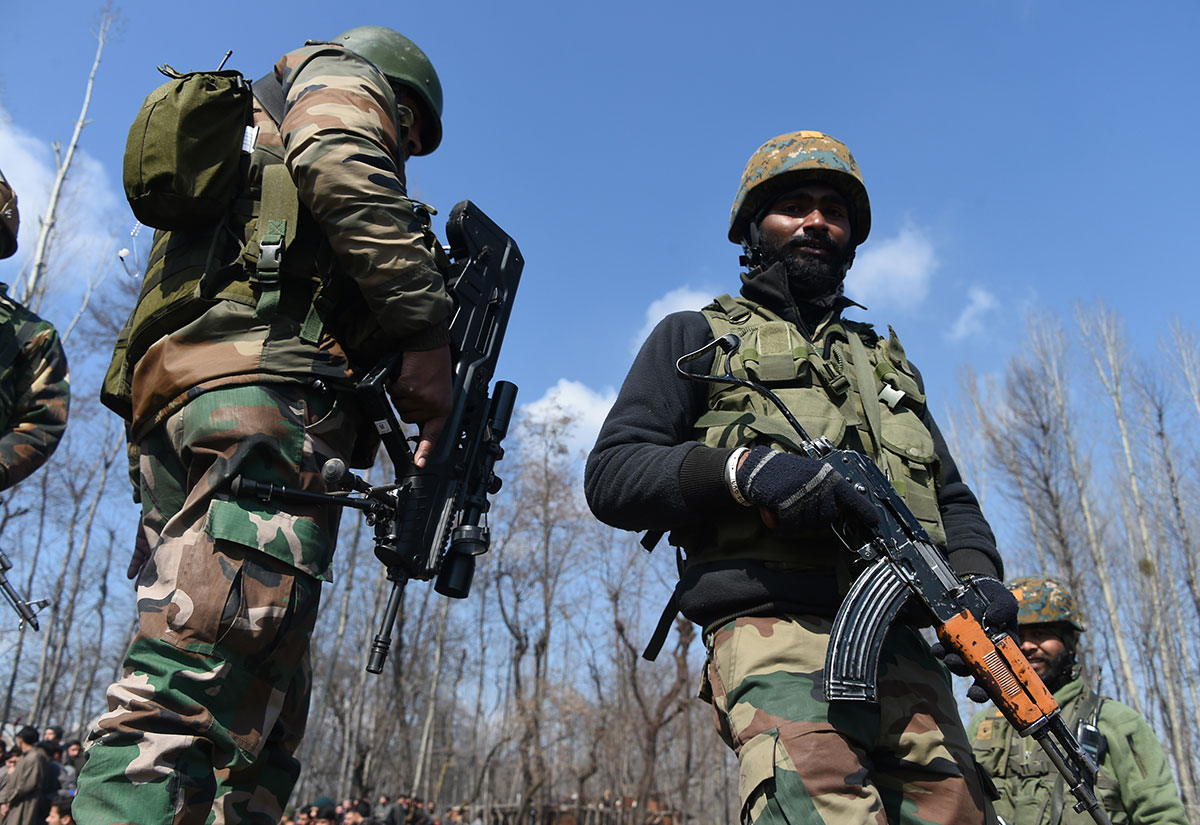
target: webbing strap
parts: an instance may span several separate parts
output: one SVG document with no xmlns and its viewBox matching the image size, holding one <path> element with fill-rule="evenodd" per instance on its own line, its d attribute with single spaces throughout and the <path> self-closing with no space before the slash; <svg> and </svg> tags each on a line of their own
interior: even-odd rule
<svg viewBox="0 0 1200 825">
<path fill-rule="evenodd" d="M 715 299 L 715 301 L 724 313 L 728 316 L 731 322 L 737 324 L 741 322 L 751 315 L 751 311 L 745 306 L 734 299 L 728 294 L 722 294 Z"/>
<path fill-rule="evenodd" d="M 267 165 L 263 171 L 261 208 L 256 232 L 259 236 L 259 253 L 254 280 L 259 286 L 260 293 L 255 312 L 256 318 L 265 321 L 272 317 L 278 305 L 280 294 L 280 271 L 283 255 L 295 236 L 299 213 L 298 191 L 284 163 Z"/>
<path fill-rule="evenodd" d="M 875 452 L 874 460 L 877 465 L 890 479 L 891 477 L 883 452 L 881 432 L 881 415 L 877 396 L 875 375 L 860 337 L 856 332 L 850 331 L 848 336 L 858 384 L 858 391 L 874 444 Z"/>
<path fill-rule="evenodd" d="M 802 453 L 803 449 L 799 442 L 799 435 L 788 426 L 765 416 L 757 415 L 750 411 L 710 410 L 699 416 L 694 426 L 703 429 L 741 425 L 787 446 L 794 452 Z"/>
</svg>

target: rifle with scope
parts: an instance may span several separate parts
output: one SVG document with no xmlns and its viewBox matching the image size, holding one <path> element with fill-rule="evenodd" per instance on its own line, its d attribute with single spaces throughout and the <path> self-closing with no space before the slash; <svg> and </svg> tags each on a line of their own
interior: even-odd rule
<svg viewBox="0 0 1200 825">
<path fill-rule="evenodd" d="M 273 499 L 322 503 L 361 510 L 375 533 L 375 555 L 383 564 L 392 587 L 380 627 L 372 642 L 367 671 L 382 673 L 405 586 L 409 580 L 435 580 L 435 591 L 450 598 L 468 597 L 477 557 L 489 549 L 489 534 L 485 519 L 490 506 L 489 495 L 499 491 L 502 482 L 494 473 L 515 404 L 517 386 L 501 380 L 488 393 L 523 266 L 523 258 L 514 241 L 470 201 L 462 201 L 450 212 L 446 230 L 453 267 L 446 283 L 454 304 L 449 326 L 453 364 L 451 413 L 424 467 L 416 467 L 405 434 L 388 397 L 386 386 L 401 366 L 400 354 L 382 360 L 361 380 L 356 391 L 395 469 L 395 481 L 373 486 L 348 471 L 343 460 L 330 459 L 321 472 L 330 494 L 301 491 L 239 477 L 233 480 L 233 494 L 269 501 Z"/>
</svg>

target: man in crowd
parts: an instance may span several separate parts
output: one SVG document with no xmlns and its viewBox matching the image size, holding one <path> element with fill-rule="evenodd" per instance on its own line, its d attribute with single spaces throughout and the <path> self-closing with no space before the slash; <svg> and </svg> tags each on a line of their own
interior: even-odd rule
<svg viewBox="0 0 1200 825">
<path fill-rule="evenodd" d="M 361 825 L 366 822 L 371 813 L 371 808 L 369 803 L 364 800 L 357 800 L 350 803 L 346 808 L 342 821 L 343 825 Z"/>
<path fill-rule="evenodd" d="M 1186 825 L 1185 809 L 1161 744 L 1145 720 L 1129 706 L 1098 694 L 1086 684 L 1077 658 L 1080 636 L 1087 629 L 1078 605 L 1071 593 L 1054 578 L 1040 576 L 1015 579 L 1009 585 L 1018 601 L 1021 649 L 1035 671 L 1055 696 L 1064 721 L 1101 767 L 1094 792 L 1114 825 Z M 1019 737 L 999 711 L 983 711 L 971 720 L 969 731 L 976 757 L 992 778 L 1001 796 L 994 806 L 1006 822 L 1023 825 L 1082 825 L 1093 822 L 1089 814 L 1073 811 L 1074 799 L 1047 755 L 1032 740 Z"/>
<path fill-rule="evenodd" d="M 804 131 L 775 136 L 751 156 L 733 204 L 728 237 L 744 250 L 741 298 L 722 296 L 701 311 L 671 314 L 657 326 L 638 354 L 586 464 L 585 487 L 591 509 L 602 521 L 627 530 L 667 531 L 686 555 L 679 584 L 655 641 L 659 646 L 676 608 L 702 628 L 709 656 L 700 695 L 714 706 L 720 737 L 739 755 L 743 823 L 981 823 L 988 807 L 944 668 L 912 625 L 899 619 L 884 643 L 878 680 L 880 704 L 829 702 L 823 696 L 823 672 L 832 619 L 852 579 L 847 552 L 832 528 L 843 524 L 862 530 L 879 521 L 870 503 L 833 469 L 801 454 L 800 437 L 770 401 L 742 386 L 683 380 L 675 374 L 677 360 L 732 332 L 741 338 L 737 351 L 716 353 L 713 346 L 682 366 L 701 376 L 726 374 L 768 384 L 814 439 L 821 436 L 876 460 L 959 574 L 975 580 L 1001 614 L 1012 598 L 998 580 L 1003 570 L 991 531 L 929 412 L 921 377 L 894 333 L 881 337 L 871 326 L 842 317 L 856 303 L 844 296 L 843 280 L 871 226 L 870 205 L 859 167 L 846 146 L 822 132 Z"/>
<path fill-rule="evenodd" d="M 444 255 L 433 237 L 426 208 L 406 197 L 405 161 L 434 151 L 441 138 L 442 88 L 432 65 L 417 45 L 391 29 L 368 25 L 294 51 L 277 61 L 273 75 L 254 83 L 256 140 L 240 195 L 211 231 L 158 231 L 148 263 L 146 288 L 120 337 L 106 384 L 105 402 L 125 416 L 137 464 L 135 485 L 142 505 L 141 545 L 129 572 L 137 576 L 139 628 L 124 662 L 123 677 L 108 690 L 109 710 L 90 731 L 90 757 L 81 774 L 74 813 L 84 825 L 177 823 L 236 822 L 278 819 L 300 771 L 294 755 L 305 726 L 311 682 L 308 648 L 322 581 L 329 578 L 340 509 L 321 505 L 263 503 L 234 496 L 230 484 L 235 476 L 324 493 L 321 467 L 330 457 L 368 466 L 376 448 L 352 392 L 356 380 L 385 355 L 403 353 L 402 367 L 389 388 L 401 418 L 421 428 L 415 462 L 423 465 L 450 409 L 449 297 L 443 282 Z M 172 320 L 149 309 L 170 300 L 163 295 L 182 295 Z"/>
<path fill-rule="evenodd" d="M 50 782 L 49 762 L 45 753 L 36 746 L 38 733 L 32 726 L 25 726 L 16 734 L 16 744 L 21 754 L 15 765 L 0 784 L 0 817 L 6 825 L 41 825 L 49 811 L 49 799 L 46 793 Z"/>
<path fill-rule="evenodd" d="M 336 809 L 334 805 L 323 805 L 318 808 L 314 816 L 314 825 L 338 825 L 338 819 Z"/>
<path fill-rule="evenodd" d="M 72 796 L 58 796 L 51 802 L 50 811 L 45 821 L 48 825 L 74 825 L 75 821 L 72 816 Z"/>
<path fill-rule="evenodd" d="M 7 295 L 7 285 L 0 283 L 0 422 L 0 492 L 9 489 L 43 465 L 57 447 L 66 427 L 69 404 L 69 386 L 67 362 L 55 328 Z M 19 221 L 18 197 L 0 171 L 0 259 L 9 257 L 17 251 Z"/>
</svg>

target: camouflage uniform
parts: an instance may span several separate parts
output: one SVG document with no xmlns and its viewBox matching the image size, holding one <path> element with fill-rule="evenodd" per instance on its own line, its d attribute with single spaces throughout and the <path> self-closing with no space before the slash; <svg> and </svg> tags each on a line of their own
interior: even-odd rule
<svg viewBox="0 0 1200 825">
<path fill-rule="evenodd" d="M 672 603 L 703 629 L 708 656 L 699 696 L 712 704 L 718 735 L 739 755 L 740 820 L 757 825 L 812 823 L 981 823 L 988 807 L 945 670 L 915 629 L 897 621 L 882 646 L 878 705 L 828 701 L 823 695 L 823 671 L 833 617 L 851 581 L 845 549 L 825 523 L 790 537 L 766 527 L 757 510 L 736 501 L 726 479 L 738 448 L 761 444 L 795 452 L 797 437 L 772 404 L 744 388 L 679 380 L 675 360 L 734 330 L 742 341 L 737 354 L 697 357 L 689 371 L 723 376 L 727 360 L 736 377 L 753 377 L 771 386 L 810 433 L 886 462 L 895 484 L 959 573 L 996 577 L 1001 567 L 993 536 L 926 407 L 922 380 L 896 340 L 840 317 L 852 303 L 837 290 L 818 301 L 796 298 L 783 265 L 763 263 L 746 243 L 752 266 L 742 277 L 741 299 L 723 296 L 701 312 L 677 312 L 660 322 L 638 354 L 589 458 L 584 480 L 589 503 L 598 518 L 619 528 L 671 532 L 671 541 L 687 553 Z M 857 168 L 844 146 L 819 133 L 803 132 L 776 138 L 750 160 L 734 209 L 729 238 L 742 242 L 746 228 L 741 206 L 748 193 L 764 208 L 795 178 L 775 175 L 782 162 L 796 164 L 816 182 L 835 182 L 851 207 L 858 243 L 869 229 L 869 209 Z M 775 150 L 755 175 L 756 159 L 773 146 Z M 894 409 L 869 409 L 891 394 Z M 751 190 L 765 183 L 773 195 Z"/>
<path fill-rule="evenodd" d="M 69 379 L 67 361 L 54 327 L 9 297 L 6 285 L 0 283 L 0 420 L 5 422 L 0 439 L 0 492 L 23 480 L 43 464 L 55 450 L 66 428 L 69 405 Z"/>
<path fill-rule="evenodd" d="M 401 155 L 412 113 L 397 104 L 389 82 L 373 65 L 341 47 L 322 43 L 288 53 L 275 66 L 287 103 L 280 129 L 260 107 L 253 114 L 260 131 L 243 200 L 235 204 L 230 237 L 249 237 L 265 164 L 284 161 L 297 186 L 302 209 L 301 233 L 283 256 L 286 276 L 275 313 L 235 293 L 125 361 L 119 349 L 113 363 L 128 374 L 131 396 L 126 410 L 136 454 L 143 523 L 154 551 L 138 578 L 139 629 L 124 662 L 122 679 L 108 689 L 109 710 L 90 731 L 90 757 L 80 777 L 74 815 L 84 825 L 117 822 L 143 823 L 277 822 L 299 772 L 294 753 L 303 733 L 312 681 L 307 651 L 323 580 L 328 580 L 340 511 L 288 504 L 286 510 L 231 496 L 227 488 L 233 476 L 323 492 L 320 468 L 329 457 L 351 458 L 362 422 L 348 392 L 354 378 L 383 352 L 431 349 L 446 344 L 449 303 L 434 254 L 427 215 L 406 198 Z M 192 253 L 198 241 L 181 232 L 158 232 L 148 269 Z M 321 283 L 343 288 L 321 307 L 322 331 L 317 341 L 305 336 L 304 315 Z M 236 250 L 223 271 L 235 287 L 254 263 Z"/>
</svg>

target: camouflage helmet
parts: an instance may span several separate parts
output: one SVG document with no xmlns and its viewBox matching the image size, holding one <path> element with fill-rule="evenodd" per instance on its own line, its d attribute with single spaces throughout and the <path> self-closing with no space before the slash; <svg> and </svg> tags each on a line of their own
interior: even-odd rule
<svg viewBox="0 0 1200 825">
<path fill-rule="evenodd" d="M 1086 628 L 1080 609 L 1075 599 L 1065 587 L 1054 578 L 1044 577 L 1026 577 L 1013 580 L 1007 585 L 1019 603 L 1018 623 L 1022 625 L 1043 624 L 1067 624 L 1077 632 L 1084 632 Z"/>
<path fill-rule="evenodd" d="M 857 163 L 847 147 L 835 138 L 818 131 L 798 131 L 777 136 L 764 143 L 751 157 L 745 168 L 731 211 L 728 237 L 732 242 L 745 244 L 747 240 L 747 227 L 773 199 L 806 180 L 827 183 L 843 192 L 850 207 L 854 247 L 862 243 L 869 234 L 871 219 L 868 195 Z"/>
<path fill-rule="evenodd" d="M 16 252 L 19 223 L 19 214 L 17 204 L 17 197 L 11 186 L 0 171 L 0 259 L 9 257 Z"/>
<path fill-rule="evenodd" d="M 440 143 L 442 132 L 443 93 L 439 78 L 430 60 L 420 48 L 405 36 L 389 28 L 381 26 L 360 26 L 340 34 L 331 41 L 342 45 L 374 64 L 391 81 L 412 91 L 423 106 L 420 156 L 432 153 Z"/>
</svg>

